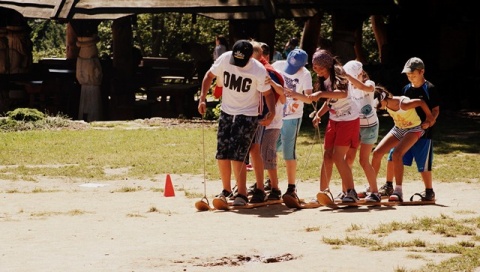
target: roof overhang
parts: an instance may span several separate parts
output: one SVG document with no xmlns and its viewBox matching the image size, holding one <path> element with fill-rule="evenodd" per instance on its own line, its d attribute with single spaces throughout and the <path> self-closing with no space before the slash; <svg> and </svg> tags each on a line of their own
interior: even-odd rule
<svg viewBox="0 0 480 272">
<path fill-rule="evenodd" d="M 345 10 L 353 12 L 367 12 L 367 14 L 376 14 L 381 13 L 395 6 L 394 0 L 41 0 L 0 0 L 0 8 L 14 9 L 27 18 L 35 18 L 60 20 L 83 19 L 115 19 L 134 14 L 175 12 L 197 14 L 219 20 L 240 20 L 244 19 L 253 20 L 284 18 L 309 18 L 321 11 Z"/>
</svg>

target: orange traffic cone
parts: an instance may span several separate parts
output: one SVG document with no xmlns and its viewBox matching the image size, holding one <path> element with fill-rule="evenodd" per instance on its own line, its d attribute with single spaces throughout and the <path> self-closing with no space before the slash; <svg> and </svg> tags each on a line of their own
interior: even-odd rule
<svg viewBox="0 0 480 272">
<path fill-rule="evenodd" d="M 166 178 L 164 194 L 165 197 L 170 197 L 175 196 L 174 190 L 171 179 L 169 174 L 167 174 Z"/>
</svg>

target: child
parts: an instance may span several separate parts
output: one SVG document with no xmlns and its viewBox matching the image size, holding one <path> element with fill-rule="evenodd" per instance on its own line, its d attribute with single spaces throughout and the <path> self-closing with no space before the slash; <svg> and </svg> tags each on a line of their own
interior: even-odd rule
<svg viewBox="0 0 480 272">
<path fill-rule="evenodd" d="M 348 82 L 345 77 L 345 73 L 339 61 L 328 51 L 320 49 L 315 52 L 312 58 L 313 69 L 317 74 L 319 81 L 313 94 L 307 95 L 307 99 L 312 102 L 317 101 L 321 98 L 327 98 L 313 120 L 315 126 L 317 125 L 322 115 L 329 111 L 329 120 L 325 134 L 324 147 L 325 150 L 320 175 L 320 192 L 329 190 L 329 184 L 334 163 L 342 179 L 342 185 L 346 190 L 346 195 L 342 198 L 342 202 L 357 202 L 358 198 L 354 186 L 352 170 L 346 160 L 347 151 L 351 148 L 358 148 L 360 128 L 359 113 L 357 106 L 350 97 L 348 89 Z"/>
<path fill-rule="evenodd" d="M 368 191 L 371 193 L 365 197 L 365 201 L 370 202 L 381 202 L 381 197 L 378 193 L 377 183 L 375 177 L 375 172 L 370 162 L 370 154 L 374 146 L 378 139 L 379 127 L 379 123 L 376 111 L 376 106 L 374 96 L 375 84 L 376 83 L 369 79 L 367 73 L 363 70 L 363 66 L 361 62 L 354 60 L 346 63 L 343 67 L 346 73 L 346 76 L 350 83 L 349 85 L 351 97 L 358 105 L 360 116 L 360 150 L 359 161 L 369 184 Z M 352 167 L 356 156 L 357 148 L 351 148 L 347 153 L 346 161 Z"/>
<path fill-rule="evenodd" d="M 313 88 L 311 75 L 308 69 L 304 67 L 308 61 L 308 55 L 304 50 L 296 48 L 290 52 L 286 60 L 276 61 L 272 65 L 275 70 L 280 72 L 283 77 L 285 84 L 285 91 L 289 93 L 290 97 L 287 96 L 283 112 L 283 120 L 279 140 L 277 144 L 277 150 L 282 150 L 283 154 L 283 158 L 285 162 L 288 186 L 285 194 L 289 195 L 296 199 L 296 177 L 297 165 L 296 142 L 303 116 L 304 103 L 312 103 L 304 94 L 311 94 Z M 291 95 L 295 93 L 300 95 L 298 96 Z"/>
<path fill-rule="evenodd" d="M 382 139 L 373 152 L 372 165 L 377 176 L 378 174 L 383 156 L 391 149 L 395 148 L 392 154 L 392 160 L 394 167 L 394 173 L 396 184 L 395 189 L 389 198 L 389 201 L 396 202 L 402 202 L 403 198 L 402 187 L 404 168 L 402 159 L 404 155 L 418 140 L 424 134 L 426 129 L 434 124 L 435 120 L 427 104 L 422 99 L 411 99 L 405 96 L 394 96 L 383 88 L 376 86 L 376 95 L 379 101 L 378 109 L 386 109 L 394 121 L 394 126 L 386 136 Z M 423 123 L 416 111 L 416 107 L 420 107 L 426 115 L 426 119 Z"/>
<path fill-rule="evenodd" d="M 440 112 L 440 98 L 436 87 L 429 81 L 425 79 L 425 66 L 423 62 L 420 58 L 414 57 L 407 61 L 402 72 L 405 73 L 410 83 L 403 87 L 403 95 L 412 98 L 420 98 L 426 102 L 436 121 Z M 425 186 L 425 190 L 421 195 L 423 200 L 430 201 L 435 200 L 435 194 L 433 190 L 432 163 L 433 165 L 433 144 L 432 140 L 433 132 L 433 127 L 429 127 L 424 134 L 406 154 L 403 159 L 404 165 L 411 166 L 414 158 L 417 165 L 418 173 L 419 171 Z M 389 156 L 387 166 L 387 183 L 380 188 L 380 192 L 386 195 L 390 195 L 393 191 L 393 177 L 394 173 L 393 164 L 391 161 L 391 156 Z M 424 112 L 416 110 L 422 120 L 425 120 Z"/>
<path fill-rule="evenodd" d="M 224 52 L 214 63 L 203 79 L 198 107 L 198 112 L 203 116 L 206 111 L 206 96 L 214 78 L 223 77 L 223 90 L 220 115 L 217 136 L 217 147 L 216 158 L 222 182 L 223 191 L 217 196 L 225 201 L 232 193 L 231 184 L 231 177 L 232 169 L 236 180 L 238 192 L 234 200 L 234 205 L 242 206 L 248 203 L 247 193 L 245 159 L 248 155 L 251 143 L 258 125 L 266 122 L 270 123 L 275 114 L 275 106 L 274 97 L 269 85 L 265 85 L 265 79 L 268 75 L 264 65 L 252 58 L 253 46 L 248 40 L 238 40 L 234 45 L 232 51 Z M 265 96 L 269 112 L 263 120 L 258 120 L 259 98 L 261 94 Z"/>
</svg>

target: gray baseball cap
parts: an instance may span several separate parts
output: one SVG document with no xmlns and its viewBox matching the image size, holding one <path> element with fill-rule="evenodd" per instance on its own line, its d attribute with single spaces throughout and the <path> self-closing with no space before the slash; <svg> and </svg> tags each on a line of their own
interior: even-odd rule
<svg viewBox="0 0 480 272">
<path fill-rule="evenodd" d="M 425 67 L 423 62 L 420 58 L 416 57 L 411 57 L 406 63 L 403 70 L 402 69 L 402 73 L 410 73 L 418 69 L 424 69 Z"/>
</svg>

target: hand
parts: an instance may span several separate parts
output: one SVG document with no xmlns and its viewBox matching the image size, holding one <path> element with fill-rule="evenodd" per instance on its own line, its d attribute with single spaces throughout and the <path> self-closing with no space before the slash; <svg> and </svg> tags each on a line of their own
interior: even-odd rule
<svg viewBox="0 0 480 272">
<path fill-rule="evenodd" d="M 264 116 L 265 117 L 259 120 L 259 124 L 263 126 L 267 126 L 270 125 L 274 118 L 274 114 L 273 114 L 270 112 L 269 112 Z"/>
<path fill-rule="evenodd" d="M 321 122 L 321 119 L 316 113 L 312 121 L 312 123 L 315 128 L 318 127 Z"/>
<path fill-rule="evenodd" d="M 198 112 L 203 116 L 205 115 L 206 111 L 206 102 L 202 101 L 200 101 L 198 105 Z"/>
</svg>

